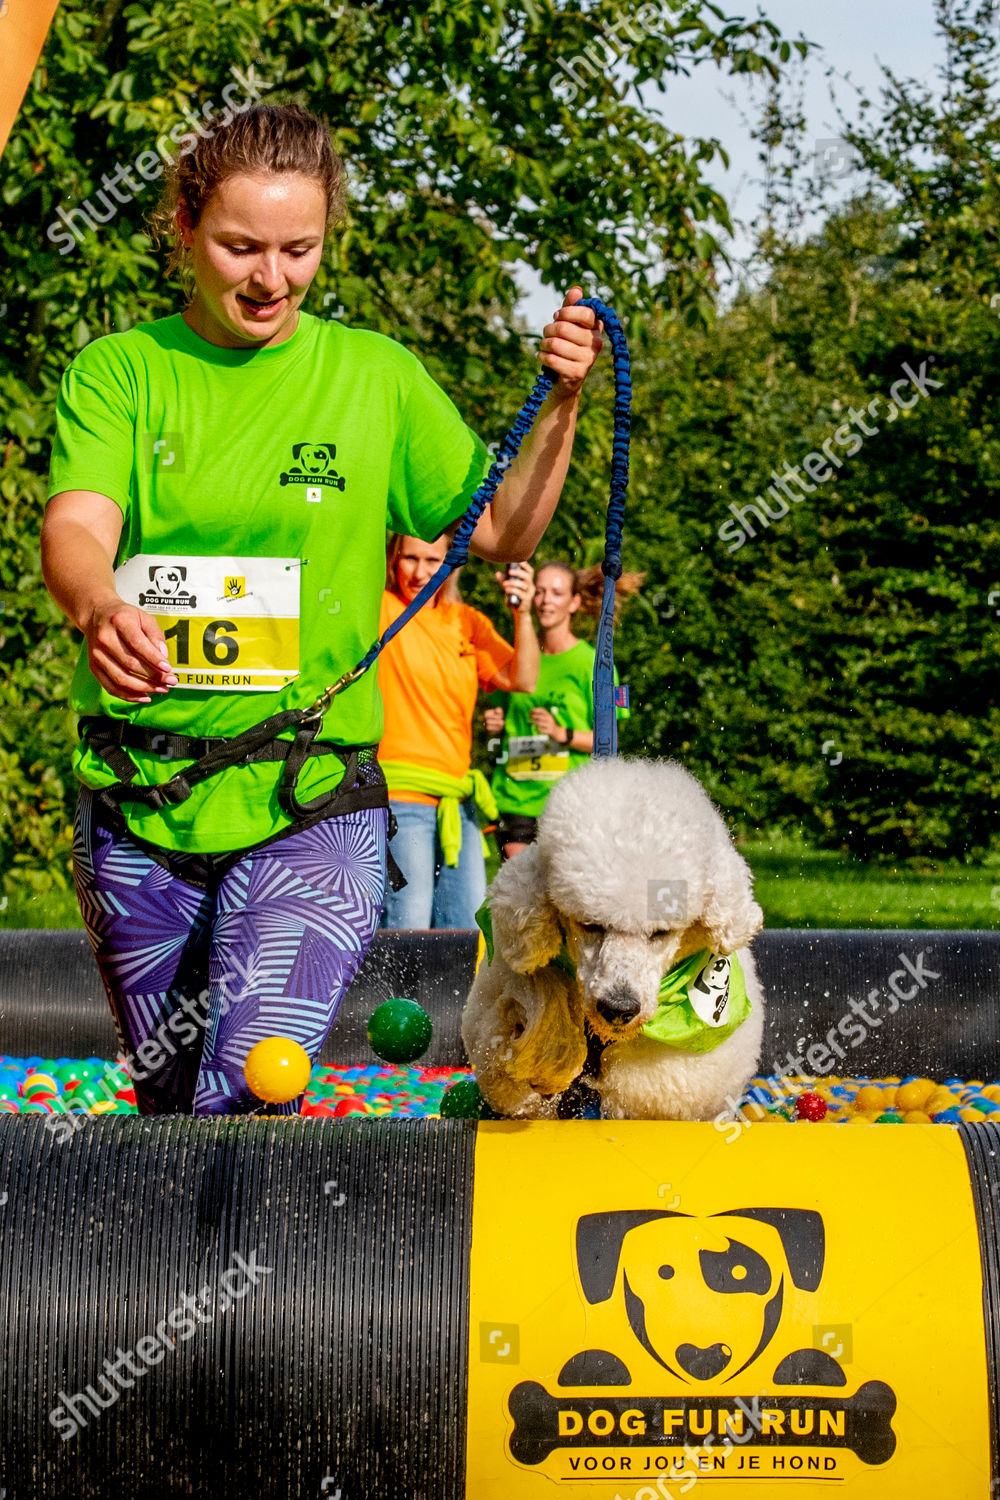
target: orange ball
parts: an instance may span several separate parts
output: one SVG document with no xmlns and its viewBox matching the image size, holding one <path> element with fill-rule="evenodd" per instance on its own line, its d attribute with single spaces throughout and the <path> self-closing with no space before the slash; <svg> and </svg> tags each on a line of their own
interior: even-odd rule
<svg viewBox="0 0 1000 1500">
<path fill-rule="evenodd" d="M 276 1036 L 266 1038 L 255 1044 L 248 1055 L 244 1067 L 247 1084 L 253 1094 L 265 1103 L 287 1103 L 303 1093 L 310 1079 L 312 1067 L 308 1054 L 300 1044 L 290 1038 Z"/>
</svg>

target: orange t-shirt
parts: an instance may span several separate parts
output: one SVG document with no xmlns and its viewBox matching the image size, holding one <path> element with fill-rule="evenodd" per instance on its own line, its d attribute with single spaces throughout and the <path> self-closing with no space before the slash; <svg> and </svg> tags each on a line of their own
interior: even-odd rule
<svg viewBox="0 0 1000 1500">
<path fill-rule="evenodd" d="M 395 636 L 378 658 L 378 680 L 384 707 L 384 733 L 378 749 L 380 759 L 407 761 L 461 779 L 468 773 L 471 757 L 472 723 L 479 686 L 488 687 L 513 658 L 513 647 L 498 633 L 485 615 L 463 603 L 424 606 Z M 380 635 L 405 607 L 399 597 L 386 590 L 382 597 L 379 626 Z M 392 791 L 393 799 L 436 805 L 438 798 L 417 792 Z"/>
</svg>

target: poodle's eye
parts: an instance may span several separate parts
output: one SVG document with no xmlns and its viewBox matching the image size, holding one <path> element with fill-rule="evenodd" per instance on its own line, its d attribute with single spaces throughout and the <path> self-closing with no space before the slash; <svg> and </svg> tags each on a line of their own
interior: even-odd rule
<svg viewBox="0 0 1000 1500">
<path fill-rule="evenodd" d="M 583 931 L 590 933 L 602 933 L 604 930 L 602 924 L 592 923 L 581 923 L 579 925 Z"/>
<path fill-rule="evenodd" d="M 671 935 L 671 929 L 657 929 L 651 935 L 651 939 L 668 939 Z"/>
</svg>

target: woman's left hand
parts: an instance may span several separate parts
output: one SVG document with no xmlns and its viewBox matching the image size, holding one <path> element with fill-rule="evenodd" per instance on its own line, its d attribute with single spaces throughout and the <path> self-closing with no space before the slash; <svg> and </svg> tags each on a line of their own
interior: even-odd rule
<svg viewBox="0 0 1000 1500">
<path fill-rule="evenodd" d="M 540 706 L 530 709 L 530 721 L 536 729 L 552 738 L 556 738 L 556 731 L 560 729 L 558 722 L 548 710 Z"/>
<path fill-rule="evenodd" d="M 579 395 L 585 380 L 603 346 L 602 327 L 592 309 L 575 306 L 583 299 L 583 290 L 575 285 L 565 296 L 563 305 L 556 314 L 554 321 L 545 326 L 539 349 L 539 359 L 556 372 L 558 377 L 553 387 L 554 393 L 563 397 Z"/>
</svg>

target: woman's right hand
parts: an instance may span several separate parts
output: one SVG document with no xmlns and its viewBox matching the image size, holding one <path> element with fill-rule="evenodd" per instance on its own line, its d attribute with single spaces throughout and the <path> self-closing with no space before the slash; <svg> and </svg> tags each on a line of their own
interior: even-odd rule
<svg viewBox="0 0 1000 1500">
<path fill-rule="evenodd" d="M 169 661 L 167 645 L 160 627 L 152 616 L 114 595 L 95 606 L 84 630 L 91 671 L 99 683 L 110 695 L 130 703 L 150 703 L 152 693 L 162 694 L 179 682 Z"/>
<path fill-rule="evenodd" d="M 505 721 L 505 711 L 499 707 L 489 707 L 484 711 L 483 720 L 486 731 L 492 735 L 498 735 L 503 733 Z"/>
</svg>

